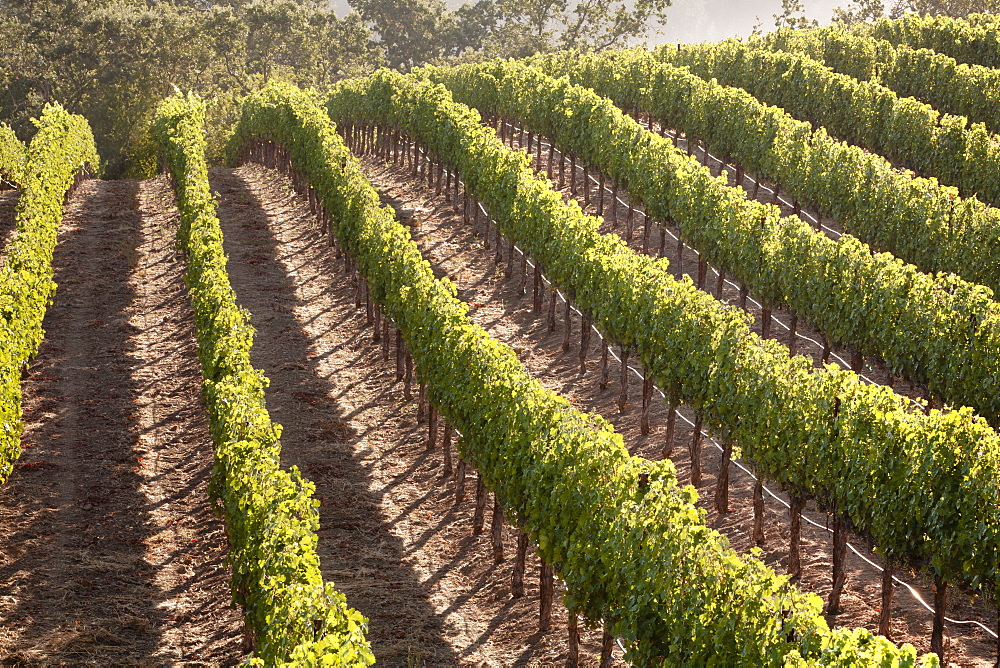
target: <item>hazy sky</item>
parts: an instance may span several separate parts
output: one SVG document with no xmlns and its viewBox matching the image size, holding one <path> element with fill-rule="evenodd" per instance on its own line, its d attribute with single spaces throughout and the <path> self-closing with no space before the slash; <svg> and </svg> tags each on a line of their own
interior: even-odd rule
<svg viewBox="0 0 1000 668">
<path fill-rule="evenodd" d="M 774 29 L 773 15 L 781 12 L 781 0 L 674 0 L 667 23 L 662 30 L 662 35 L 652 41 L 685 42 L 716 41 L 732 36 L 747 36 L 752 30 L 758 18 L 765 32 Z M 834 8 L 847 5 L 849 0 L 803 0 L 806 16 L 824 23 L 829 22 Z"/>
<path fill-rule="evenodd" d="M 750 33 L 759 18 L 765 32 L 774 28 L 773 15 L 781 11 L 781 0 L 675 0 L 669 11 L 669 19 L 660 36 L 650 38 L 652 43 L 681 41 L 686 42 L 717 41 L 732 36 L 744 36 Z M 807 17 L 818 20 L 822 23 L 829 22 L 834 8 L 847 5 L 850 0 L 803 0 Z M 349 11 L 348 0 L 332 0 L 338 14 L 343 15 Z M 463 0 L 446 0 L 449 7 L 456 7 L 462 4 Z"/>
</svg>

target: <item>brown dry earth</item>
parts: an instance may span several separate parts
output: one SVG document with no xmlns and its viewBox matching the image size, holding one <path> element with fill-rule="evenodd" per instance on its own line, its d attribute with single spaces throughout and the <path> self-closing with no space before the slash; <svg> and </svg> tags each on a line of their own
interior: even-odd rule
<svg viewBox="0 0 1000 668">
<path fill-rule="evenodd" d="M 15 190 L 0 190 L 0 261 L 1 263 L 6 245 L 12 237 L 15 227 L 15 222 L 16 206 L 19 199 L 19 192 Z"/>
<path fill-rule="evenodd" d="M 471 317 L 497 338 L 513 346 L 528 371 L 548 387 L 570 398 L 579 408 L 601 413 L 622 433 L 633 454 L 656 460 L 663 458 L 663 433 L 667 411 L 663 401 L 655 401 L 651 415 L 654 432 L 644 437 L 639 430 L 639 396 L 642 384 L 633 373 L 630 378 L 631 405 L 620 415 L 617 406 L 621 365 L 613 361 L 610 366 L 611 385 L 602 392 L 598 386 L 600 358 L 596 335 L 591 339 L 587 376 L 579 377 L 579 318 L 573 317 L 570 352 L 561 351 L 564 332 L 562 305 L 557 309 L 557 330 L 549 332 L 548 298 L 540 314 L 533 313 L 531 269 L 526 280 L 527 295 L 519 294 L 521 258 L 517 258 L 512 278 L 505 281 L 506 247 L 499 271 L 493 260 L 495 250 L 483 251 L 483 237 L 473 233 L 472 226 L 465 226 L 450 204 L 413 179 L 409 170 L 388 166 L 380 160 L 365 158 L 365 169 L 388 202 L 412 212 L 416 228 L 414 236 L 439 275 L 447 275 L 458 285 L 459 297 L 473 306 Z M 734 468 L 731 474 L 730 512 L 721 516 L 711 508 L 720 451 L 706 442 L 702 447 L 702 480 L 697 486 L 708 525 L 725 533 L 735 549 L 746 554 L 753 546 L 750 534 L 752 523 L 752 478 Z M 880 573 L 849 552 L 847 587 L 842 598 L 842 613 L 827 620 L 837 626 L 863 626 L 875 631 L 881 602 Z M 799 585 L 825 598 L 830 592 L 832 534 L 804 522 L 802 534 L 803 575 Z M 946 629 L 946 650 L 948 661 L 961 666 L 992 666 L 997 643 L 981 630 L 948 625 Z M 898 586 L 893 609 L 893 640 L 913 643 L 921 653 L 929 650 L 931 615 Z M 788 509 L 766 496 L 764 560 L 779 572 L 786 570 L 789 530 Z M 979 601 L 951 590 L 949 617 L 993 621 L 996 613 Z M 671 455 L 683 483 L 690 481 L 690 461 L 687 450 L 694 430 L 679 421 Z M 925 600 L 932 601 L 932 583 L 921 576 L 907 573 L 905 579 L 920 590 Z M 874 563 L 882 562 L 862 540 L 855 537 L 850 543 Z M 824 527 L 827 519 L 810 504 L 807 515 Z M 686 272 L 696 274 L 696 261 L 688 257 Z M 614 222 L 606 220 L 601 231 L 612 233 Z M 681 412 L 692 422 L 695 416 L 687 409 Z"/>
<path fill-rule="evenodd" d="M 370 622 L 369 638 L 379 662 L 388 666 L 519 665 L 553 665 L 565 658 L 565 609 L 556 604 L 554 633 L 537 633 L 537 560 L 529 556 L 525 597 L 512 600 L 509 583 L 515 533 L 508 527 L 504 533 L 507 561 L 494 565 L 487 532 L 471 535 L 476 474 L 467 475 L 465 502 L 455 505 L 453 482 L 442 474 L 440 445 L 433 453 L 426 450 L 427 426 L 417 422 L 417 392 L 407 401 L 402 383 L 395 380 L 394 362 L 385 362 L 362 308 L 355 307 L 355 292 L 343 268 L 287 179 L 250 165 L 237 170 L 212 169 L 211 184 L 218 193 L 231 279 L 241 304 L 250 310 L 257 333 L 253 360 L 272 380 L 266 397 L 272 417 L 283 425 L 283 466 L 297 465 L 316 483 L 321 519 L 318 549 L 324 574 Z M 599 653 L 600 632 L 584 632 L 584 658 L 593 666 Z"/>
<path fill-rule="evenodd" d="M 25 449 L 9 481 L 0 488 L 0 663 L 7 665 L 233 665 L 242 658 L 240 614 L 230 607 L 223 527 L 210 511 L 205 487 L 212 465 L 211 441 L 199 399 L 200 382 L 190 308 L 173 244 L 177 222 L 172 195 L 163 180 L 149 181 L 85 182 L 69 200 L 54 261 L 58 293 L 45 318 L 46 337 L 24 383 Z"/>
</svg>

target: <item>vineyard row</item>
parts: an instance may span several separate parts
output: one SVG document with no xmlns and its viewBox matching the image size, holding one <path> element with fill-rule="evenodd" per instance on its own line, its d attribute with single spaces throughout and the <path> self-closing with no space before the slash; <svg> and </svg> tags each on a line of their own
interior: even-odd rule
<svg viewBox="0 0 1000 668">
<path fill-rule="evenodd" d="M 818 614 L 818 600 L 795 592 L 756 560 L 741 560 L 702 524 L 689 493 L 678 487 L 672 465 L 630 458 L 620 438 L 600 417 L 584 415 L 525 375 L 514 353 L 471 324 L 450 283 L 437 280 L 406 231 L 379 202 L 373 189 L 364 197 L 340 199 L 334 184 L 343 179 L 363 180 L 353 160 L 345 154 L 329 120 L 303 96 L 285 88 L 270 88 L 250 100 L 256 113 L 246 112 L 232 143 L 234 150 L 254 136 L 282 143 L 330 216 L 335 235 L 364 278 L 370 294 L 401 331 L 432 405 L 463 434 L 459 447 L 463 457 L 474 462 L 513 520 L 533 537 L 544 560 L 559 569 L 567 587 L 566 606 L 630 641 L 629 659 L 644 665 L 666 656 L 697 662 L 713 657 L 748 656 L 757 661 L 778 661 L 794 650 L 816 659 L 821 647 L 858 656 L 901 656 L 915 662 L 912 648 L 898 649 L 863 632 L 829 631 Z M 557 208 L 538 213 L 547 217 L 568 211 L 556 194 L 546 189 Z M 737 609 L 743 623 L 732 626 Z M 534 209 L 536 197 L 524 203 Z"/>
<path fill-rule="evenodd" d="M 696 74 L 707 79 L 715 78 L 722 84 L 745 89 L 763 102 L 783 108 L 795 117 L 824 127 L 833 135 L 884 156 L 894 162 L 957 187 L 967 196 L 975 195 L 994 205 L 1000 204 L 1000 140 L 981 123 L 969 124 L 966 117 L 941 114 L 929 105 L 910 98 L 901 98 L 891 90 L 874 82 L 859 82 L 801 54 L 768 51 L 755 44 L 728 41 L 709 45 L 685 45 L 679 48 L 660 48 L 655 55 L 665 62 L 688 67 Z"/>
<path fill-rule="evenodd" d="M 604 391 L 609 384 L 609 354 L 620 367 L 620 392 L 617 400 L 619 411 L 623 411 L 628 400 L 630 371 L 643 383 L 640 433 L 650 434 L 650 412 L 654 391 L 665 397 L 654 385 L 647 371 L 629 365 L 629 351 L 623 348 L 617 356 L 597 327 L 587 326 L 587 316 L 566 299 L 517 245 L 504 238 L 482 203 L 466 198 L 463 204 L 464 220 L 483 241 L 485 251 L 495 247 L 494 261 L 499 265 L 506 259 L 505 279 L 518 274 L 517 293 L 533 292 L 532 312 L 542 317 L 544 293 L 550 292 L 548 331 L 556 330 L 558 300 L 565 304 L 563 351 L 570 349 L 571 313 L 581 317 L 580 374 L 586 373 L 586 362 L 591 332 L 600 338 L 599 388 Z M 833 569 L 834 584 L 826 610 L 826 614 L 836 614 L 844 581 L 843 559 L 848 548 L 882 574 L 883 598 L 879 622 L 880 634 L 888 635 L 894 581 L 906 588 L 918 603 L 938 617 L 938 630 L 942 621 L 963 625 L 975 625 L 996 638 L 996 632 L 979 621 L 950 619 L 945 616 L 946 601 L 943 588 L 935 594 L 934 608 L 927 604 L 914 588 L 896 577 L 892 567 L 882 569 L 846 541 L 846 529 L 843 522 L 835 522 L 833 529 L 806 516 L 798 505 L 786 501 L 772 492 L 736 458 L 732 462 L 754 480 L 753 535 L 758 545 L 763 544 L 764 534 L 762 527 L 763 497 L 765 492 L 790 511 L 791 529 L 789 537 L 788 573 L 794 577 L 801 574 L 799 555 L 799 525 L 802 520 L 832 533 L 834 542 Z M 389 163 L 411 167 L 413 178 L 423 181 L 446 200 L 459 201 L 458 184 L 451 171 L 435 161 L 405 135 L 393 130 L 369 126 L 349 125 L 342 129 L 348 144 L 359 153 L 377 155 Z M 679 411 L 680 406 L 671 406 L 667 412 L 665 434 L 662 440 L 662 456 L 669 459 L 674 448 L 675 423 L 682 421 L 694 428 L 687 448 L 690 461 L 691 484 L 699 484 L 701 471 L 701 441 L 707 437 L 723 456 L 715 490 L 714 507 L 720 514 L 728 511 L 728 470 L 732 451 L 703 432 L 700 419 L 695 414 L 691 420 Z M 610 196 L 609 210 L 612 218 L 634 219 L 631 205 L 620 200 L 616 187 L 607 187 L 603 180 L 588 176 L 587 167 L 570 157 L 569 190 L 587 204 L 596 200 L 599 212 L 603 197 L 591 194 L 587 181 L 593 181 Z M 512 124 L 500 121 L 497 134 L 513 147 L 518 133 Z M 561 154 L 559 162 L 559 184 L 563 185 L 567 159 Z M 583 182 L 577 191 L 573 166 L 583 171 Z M 529 269 L 534 274 L 533 289 L 528 288 Z M 524 148 L 525 128 L 520 128 L 520 145 Z M 660 256 L 667 228 L 661 228 Z M 529 156 L 534 135 L 527 131 Z M 521 256 L 520 271 L 514 268 L 516 254 Z M 542 137 L 533 145 L 541 150 Z M 623 208 L 614 212 L 616 201 Z"/>
<path fill-rule="evenodd" d="M 835 25 L 826 28 L 809 30 L 779 30 L 761 39 L 765 48 L 799 53 L 823 63 L 835 71 L 861 81 L 877 82 L 903 97 L 913 97 L 931 105 L 940 112 L 966 117 L 973 122 L 982 122 L 991 133 L 1000 132 L 1000 69 L 960 63 L 952 57 L 927 49 L 915 49 L 902 44 L 897 46 L 869 35 L 859 34 Z"/>
<path fill-rule="evenodd" d="M 564 207 L 560 198 L 526 168 L 523 156 L 516 156 L 483 133 L 476 116 L 464 112 L 436 87 L 404 79 L 390 82 L 379 76 L 360 90 L 347 90 L 348 83 L 330 98 L 332 116 L 400 128 L 426 143 L 430 151 L 459 169 L 473 195 L 486 201 L 507 237 L 529 250 L 551 276 L 609 334 L 635 353 L 669 394 L 682 391 L 721 435 L 753 447 L 775 434 L 755 420 L 724 420 L 726 410 L 767 416 L 762 421 L 779 430 L 791 407 L 803 407 L 803 396 L 819 389 L 824 378 L 852 382 L 851 399 L 886 397 L 879 389 L 862 387 L 852 373 L 814 373 L 780 353 L 781 347 L 749 335 L 743 318 L 730 319 L 725 330 L 717 325 L 732 310 L 723 308 L 688 284 L 678 283 L 652 260 L 625 249 L 620 239 L 595 234 L 596 221 L 583 216 L 577 207 Z M 836 473 L 821 480 L 832 488 L 823 492 L 845 498 L 857 489 L 843 463 L 852 460 L 858 431 L 840 441 L 824 429 L 809 440 L 790 428 L 773 450 L 758 447 L 751 457 L 801 495 L 811 489 L 804 470 Z M 897 526 L 899 512 L 889 510 L 888 498 L 880 488 L 876 498 L 857 499 L 861 523 L 874 516 L 860 516 L 883 503 L 885 538 Z M 772 411 L 764 407 L 785 378 L 799 370 L 803 375 L 787 390 L 801 393 Z M 767 357 L 784 367 L 774 378 L 749 371 L 747 357 L 759 361 Z M 909 414 L 894 400 L 895 411 L 883 402 L 877 412 L 916 424 L 929 418 Z M 525 204 L 536 198 L 559 211 L 563 222 L 543 227 L 541 206 Z M 790 481 L 787 474 L 795 469 L 784 447 L 798 448 L 805 460 L 799 480 Z M 699 396 L 695 384 L 702 379 L 709 381 L 713 392 L 734 392 L 714 402 L 715 396 Z M 919 497 L 924 493 L 887 484 L 883 487 L 890 497 Z M 870 470 L 869 454 L 877 442 L 868 441 L 865 452 L 865 482 L 880 474 Z M 912 457 L 885 456 L 885 465 L 897 468 L 913 462 Z M 730 360 L 710 342 L 721 337 L 735 353 Z M 883 447 L 898 451 L 901 439 L 886 434 Z M 911 445 L 915 457 L 925 458 L 923 439 Z M 774 383 L 756 394 L 743 383 Z M 867 420 L 866 431 L 887 427 L 884 422 Z M 852 419 L 866 419 L 857 405 L 849 407 Z M 812 456 L 808 445 L 822 439 L 826 443 Z M 724 382 L 724 373 L 732 368 L 739 382 Z M 973 559 L 986 558 L 986 553 L 969 546 Z M 696 320 L 706 314 L 719 314 L 714 323 Z M 700 366 L 713 364 L 727 367 L 721 372 Z M 810 420 L 794 419 L 796 431 Z M 833 411 L 836 395 L 824 400 Z M 900 544 L 884 549 L 905 553 Z M 948 560 L 940 553 L 934 565 Z M 836 409 L 843 418 L 845 404 Z M 455 147 L 449 155 L 442 147 Z M 932 422 L 942 417 L 934 411 Z M 819 403 L 820 396 L 806 400 Z"/>
<path fill-rule="evenodd" d="M 187 282 L 195 313 L 197 338 L 203 376 L 203 393 L 215 447 L 215 465 L 209 491 L 225 520 L 232 569 L 231 584 L 234 600 L 242 606 L 250 640 L 257 654 L 249 665 L 369 665 L 375 662 L 364 634 L 367 620 L 347 606 L 345 597 L 322 579 L 315 547 L 319 525 L 317 503 L 311 498 L 315 487 L 294 467 L 287 471 L 280 469 L 280 426 L 272 423 L 265 407 L 266 377 L 250 363 L 253 332 L 246 312 L 240 308 L 227 274 L 221 227 L 209 183 L 205 158 L 204 103 L 195 97 L 176 97 L 163 101 L 152 128 L 175 184 L 181 220 L 178 236 L 188 256 Z"/>
<path fill-rule="evenodd" d="M 644 202 L 654 218 L 677 221 L 687 239 L 718 266 L 728 269 L 772 305 L 787 304 L 833 337 L 884 357 L 892 370 L 918 380 L 933 368 L 931 388 L 957 403 L 977 403 L 986 415 L 995 416 L 995 407 L 984 404 L 980 394 L 1000 365 L 1000 358 L 990 348 L 973 343 L 986 327 L 958 333 L 972 318 L 962 309 L 960 283 L 944 284 L 904 266 L 889 256 L 872 254 L 846 235 L 835 243 L 795 218 L 781 218 L 779 210 L 748 201 L 712 177 L 708 170 L 697 166 L 667 140 L 655 136 L 590 91 L 559 83 L 531 67 L 507 62 L 433 72 L 434 77 L 447 82 L 460 100 L 475 104 L 487 115 L 515 117 L 593 163 Z M 981 310 L 976 320 L 991 324 L 999 319 L 1000 309 L 993 301 L 980 299 Z M 941 301 L 946 287 L 955 291 L 951 309 Z M 954 376 L 960 368 L 971 375 L 965 386 Z M 916 349 L 915 340 L 924 341 L 924 350 Z M 912 329 L 900 328 L 900 322 L 911 323 Z M 699 271 L 698 286 L 703 285 L 703 270 Z M 858 304 L 858 295 L 872 296 Z M 889 312 L 885 302 L 897 305 Z M 966 293 L 976 289 L 965 283 Z M 992 367 L 983 358 L 993 357 Z"/>
<path fill-rule="evenodd" d="M 1000 33 L 998 29 L 998 18 L 992 14 L 970 14 L 962 20 L 945 16 L 921 16 L 917 14 L 907 14 L 898 19 L 881 18 L 872 24 L 858 23 L 851 28 L 857 32 L 885 40 L 894 45 L 904 44 L 913 48 L 926 48 L 953 57 L 960 63 L 976 64 L 991 68 L 1000 68 Z"/>
<path fill-rule="evenodd" d="M 43 337 L 42 323 L 48 305 L 57 290 L 53 275 L 52 260 L 65 199 L 86 175 L 99 164 L 92 132 L 85 119 L 68 113 L 59 105 L 48 105 L 38 121 L 38 129 L 25 152 L 21 174 L 7 172 L 6 176 L 20 180 L 21 196 L 17 211 L 15 237 L 4 249 L 3 265 L 0 269 L 0 484 L 6 481 L 21 450 L 22 417 L 21 382 L 27 363 L 37 351 Z M 5 147 L 3 156 L 4 169 L 18 170 L 21 158 L 13 134 L 3 131 L 0 135 Z"/>
</svg>

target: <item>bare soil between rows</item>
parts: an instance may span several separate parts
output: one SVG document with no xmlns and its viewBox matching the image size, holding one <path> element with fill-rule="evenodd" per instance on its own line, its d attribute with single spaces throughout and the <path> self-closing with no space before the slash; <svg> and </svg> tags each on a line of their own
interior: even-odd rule
<svg viewBox="0 0 1000 668">
<path fill-rule="evenodd" d="M 69 200 L 54 261 L 58 292 L 44 320 L 46 335 L 24 384 L 24 450 L 9 481 L 0 488 L 0 664 L 14 665 L 233 665 L 243 658 L 240 614 L 230 606 L 223 527 L 210 511 L 205 487 L 212 464 L 211 442 L 199 397 L 200 379 L 190 309 L 173 241 L 177 223 L 172 194 L 163 179 L 152 181 L 85 182 Z"/>
<path fill-rule="evenodd" d="M 234 665 L 244 656 L 241 618 L 230 602 L 223 527 L 210 511 L 205 487 L 212 467 L 211 441 L 199 397 L 200 377 L 189 304 L 174 243 L 178 214 L 167 182 L 162 178 L 144 182 L 88 182 L 70 199 L 55 262 L 59 292 L 45 320 L 46 338 L 25 384 L 25 451 L 12 478 L 0 490 L 0 665 Z M 391 356 L 386 362 L 344 267 L 287 179 L 264 169 L 212 170 L 212 187 L 218 192 L 231 280 L 257 331 L 253 362 L 269 376 L 268 408 L 283 428 L 283 466 L 297 465 L 315 483 L 322 514 L 318 548 L 324 574 L 370 621 L 369 636 L 380 665 L 557 665 L 566 660 L 566 610 L 556 603 L 553 631 L 538 633 L 538 561 L 530 555 L 523 599 L 509 595 L 516 531 L 504 527 L 505 561 L 494 564 L 488 530 L 472 535 L 476 474 L 469 470 L 465 501 L 456 505 L 454 479 L 442 473 L 441 448 L 427 450 L 427 424 L 417 420 L 417 391 L 407 400 Z M 652 435 L 639 434 L 638 379 L 631 378 L 631 404 L 622 415 L 616 407 L 620 366 L 612 361 L 609 389 L 598 390 L 599 348 L 593 336 L 584 377 L 579 371 L 579 318 L 571 319 L 571 350 L 563 352 L 564 310 L 550 331 L 548 309 L 533 310 L 529 273 L 526 294 L 519 287 L 520 260 L 508 281 L 493 255 L 443 197 L 437 197 L 403 171 L 369 159 L 364 166 L 386 198 L 413 210 L 414 237 L 438 274 L 454 280 L 475 321 L 515 349 L 527 369 L 545 385 L 611 420 L 635 455 L 662 458 L 665 406 L 654 401 Z M 880 600 L 879 574 L 852 555 L 842 612 L 831 623 L 874 628 Z M 734 470 L 729 514 L 717 515 L 702 501 L 708 524 L 724 532 L 741 553 L 750 550 L 750 478 Z M 806 524 L 803 531 L 803 588 L 825 597 L 830 585 L 830 534 Z M 948 659 L 961 667 L 993 665 L 994 643 L 984 633 L 948 626 Z M 897 590 L 893 637 L 928 651 L 930 615 Z M 765 560 L 781 572 L 787 555 L 788 521 L 784 507 L 767 502 Z M 672 456 L 682 483 L 689 479 L 689 427 L 677 431 Z M 955 594 L 950 616 L 992 619 L 982 603 Z M 704 497 L 713 490 L 719 453 L 706 443 L 700 492 Z M 597 665 L 600 630 L 583 631 L 583 665 Z M 0 193 L 0 226 L 13 210 L 6 193 Z M 911 577 L 929 600 L 929 582 Z M 876 562 L 866 545 L 852 541 Z"/>
<path fill-rule="evenodd" d="M 493 261 L 497 249 L 484 250 L 484 240 L 442 196 L 437 196 L 406 169 L 386 165 L 382 160 L 368 157 L 364 161 L 365 170 L 389 203 L 412 212 L 415 238 L 440 277 L 446 275 L 458 286 L 459 296 L 473 307 L 469 315 L 495 337 L 514 347 L 527 370 L 549 388 L 568 397 L 577 407 L 604 415 L 623 436 L 633 454 L 656 460 L 663 458 L 663 433 L 667 411 L 664 401 L 654 401 L 651 413 L 652 433 L 644 436 L 639 429 L 641 382 L 633 373 L 630 378 L 630 404 L 623 415 L 617 409 L 621 363 L 611 361 L 609 388 L 599 390 L 600 350 L 596 335 L 591 338 L 587 375 L 579 377 L 579 318 L 573 317 L 569 352 L 561 350 L 565 333 L 562 305 L 557 312 L 557 329 L 550 332 L 547 296 L 541 313 L 534 313 L 530 267 L 521 294 L 521 260 L 517 256 L 512 277 L 505 280 L 506 246 L 500 266 Z M 720 515 L 710 507 L 721 452 L 706 441 L 702 447 L 702 480 L 697 486 L 708 525 L 724 533 L 737 551 L 748 554 L 752 544 L 752 478 L 734 467 L 731 473 L 730 512 Z M 881 573 L 850 552 L 847 562 L 848 582 L 842 597 L 841 613 L 827 619 L 833 626 L 861 626 L 875 631 L 881 603 Z M 798 585 L 825 598 L 830 592 L 832 534 L 826 530 L 826 516 L 809 503 L 807 515 L 822 526 L 802 525 L 803 575 Z M 962 666 L 993 666 L 997 643 L 979 628 L 945 625 L 947 662 Z M 928 652 L 932 616 L 900 587 L 895 590 L 892 631 L 894 642 L 910 642 L 921 652 Z M 787 567 L 789 524 L 787 508 L 766 497 L 764 561 L 782 573 Z M 997 613 L 981 600 L 950 589 L 948 616 L 959 619 L 977 619 L 989 624 Z M 688 448 L 694 429 L 679 420 L 671 455 L 683 484 L 691 480 Z M 933 601 L 932 581 L 921 574 L 903 573 L 898 574 L 917 588 L 926 601 Z M 856 537 L 849 541 L 874 563 L 881 564 L 881 560 L 864 541 Z M 601 228 L 604 233 L 622 232 L 625 221 L 607 218 Z M 696 274 L 697 262 L 688 252 L 683 273 Z M 633 247 L 641 247 L 641 229 L 638 225 Z M 682 413 L 693 422 L 694 414 L 685 408 Z"/>
<path fill-rule="evenodd" d="M 511 558 L 516 539 L 513 529 L 504 530 L 505 562 L 494 565 L 488 532 L 472 535 L 476 473 L 468 472 L 465 502 L 456 505 L 452 480 L 442 474 L 440 442 L 434 452 L 426 450 L 427 426 L 417 421 L 417 390 L 406 400 L 402 382 L 395 381 L 394 350 L 386 362 L 366 320 L 365 309 L 355 306 L 355 288 L 288 180 L 253 165 L 236 170 L 212 169 L 211 182 L 219 197 L 231 278 L 241 304 L 250 310 L 257 333 L 253 362 L 272 379 L 266 398 L 272 417 L 282 425 L 282 464 L 299 466 L 316 485 L 316 496 L 322 501 L 318 549 L 324 574 L 370 622 L 369 637 L 379 663 L 392 666 L 513 665 L 552 665 L 565 659 L 565 610 L 557 604 L 555 632 L 537 633 L 538 597 L 537 560 L 529 557 L 525 597 L 510 597 Z M 600 631 L 584 632 L 585 665 L 596 665 L 599 654 Z"/>
</svg>

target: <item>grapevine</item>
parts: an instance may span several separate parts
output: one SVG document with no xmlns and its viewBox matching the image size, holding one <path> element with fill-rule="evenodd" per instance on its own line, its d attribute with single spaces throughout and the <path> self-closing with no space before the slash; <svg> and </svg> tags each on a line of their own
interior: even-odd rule
<svg viewBox="0 0 1000 668">
<path fill-rule="evenodd" d="M 175 181 L 181 221 L 178 237 L 189 255 L 187 281 L 195 312 L 199 352 L 204 380 L 202 389 L 215 443 L 215 466 L 210 490 L 226 521 L 234 600 L 244 607 L 246 624 L 252 630 L 258 655 L 252 665 L 370 665 L 375 662 L 365 637 L 366 619 L 347 606 L 345 597 L 322 579 L 317 553 L 318 503 L 311 498 L 315 487 L 294 467 L 287 471 L 280 469 L 280 426 L 271 422 L 265 407 L 264 392 L 268 379 L 250 363 L 253 332 L 246 312 L 239 307 L 227 275 L 221 227 L 215 212 L 216 204 L 209 189 L 204 136 L 204 103 L 194 96 L 169 98 L 158 108 L 153 130 Z"/>
<path fill-rule="evenodd" d="M 48 305 L 57 290 L 53 277 L 52 260 L 65 197 L 78 182 L 85 167 L 96 168 L 99 163 L 91 130 L 85 119 L 68 113 L 60 105 L 48 105 L 37 123 L 38 130 L 27 148 L 20 180 L 21 193 L 16 216 L 16 235 L 4 250 L 4 264 L 0 270 L 0 484 L 6 481 L 21 450 L 20 437 L 23 429 L 21 399 L 21 375 L 29 360 L 37 351 L 43 337 L 42 322 Z M 16 147 L 5 156 L 14 156 L 15 171 L 19 153 Z M 8 140 L 14 133 L 3 133 Z"/>
<path fill-rule="evenodd" d="M 463 435 L 459 450 L 475 463 L 514 520 L 534 538 L 545 561 L 556 566 L 567 585 L 566 605 L 629 641 L 628 659 L 640 665 L 730 663 L 772 664 L 804 660 L 817 665 L 888 660 L 917 666 L 917 656 L 910 645 L 898 649 L 865 631 L 829 630 L 820 616 L 817 598 L 800 593 L 754 558 L 739 559 L 720 535 L 704 526 L 692 489 L 678 487 L 672 462 L 651 462 L 629 456 L 619 435 L 599 416 L 584 415 L 526 375 L 514 352 L 471 323 L 449 280 L 437 280 L 407 231 L 380 202 L 321 110 L 307 95 L 287 86 L 272 86 L 248 98 L 229 147 L 234 161 L 251 141 L 273 141 L 285 146 L 297 171 L 313 186 L 341 246 L 353 258 L 373 297 L 401 331 L 421 376 L 427 383 L 428 399 Z M 565 223 L 568 236 L 586 234 L 579 209 L 563 204 L 557 194 L 526 176 L 524 159 L 499 148 L 481 129 L 474 146 L 485 153 L 484 165 L 502 183 L 527 185 L 528 191 L 509 201 L 547 238 L 554 223 Z M 474 114 L 446 100 L 445 91 L 384 72 L 368 82 L 353 81 L 331 98 L 351 108 L 371 110 L 376 100 L 394 99 L 393 110 L 430 121 L 458 114 L 473 128 L 480 128 Z M 444 122 L 439 138 L 458 148 L 468 139 Z M 936 665 L 936 658 L 928 655 L 920 665 Z M 677 288 L 697 300 L 696 291 Z"/>
<path fill-rule="evenodd" d="M 863 385 L 854 373 L 830 369 L 815 371 L 805 357 L 789 357 L 786 348 L 773 341 L 763 341 L 749 330 L 747 316 L 695 289 L 690 280 L 676 281 L 663 262 L 630 251 L 618 237 L 597 233 L 598 220 L 584 215 L 576 204 L 565 205 L 545 180 L 529 171 L 527 157 L 507 149 L 491 131 L 480 126 L 478 113 L 455 103 L 442 86 L 381 72 L 371 79 L 342 83 L 329 98 L 328 109 L 335 120 L 378 123 L 406 131 L 459 171 L 471 193 L 485 202 L 505 235 L 534 256 L 554 282 L 568 292 L 604 333 L 634 352 L 668 395 L 691 404 L 719 436 L 741 444 L 744 452 L 766 475 L 799 492 L 813 494 L 850 517 L 855 527 L 875 540 L 885 554 L 927 565 L 932 572 L 992 589 L 997 585 L 997 547 L 1000 536 L 995 473 L 1000 462 L 997 435 L 969 409 L 925 415 L 909 413 L 906 401 L 886 388 Z"/>
</svg>

